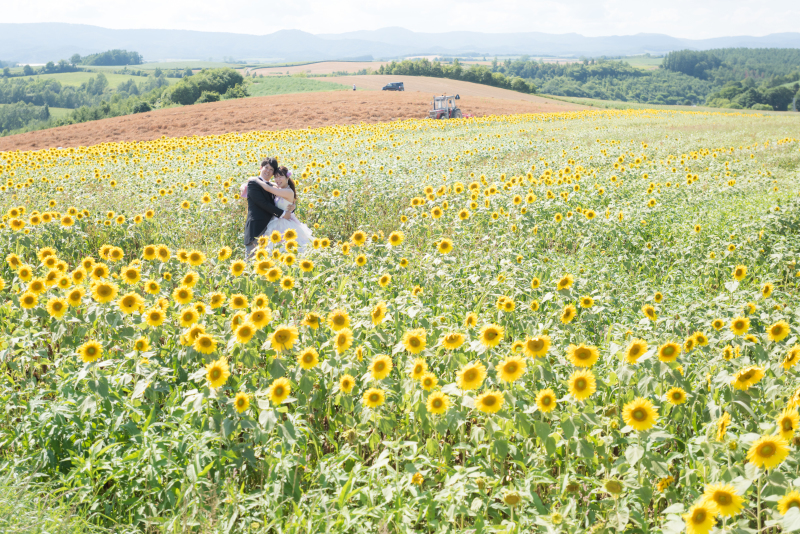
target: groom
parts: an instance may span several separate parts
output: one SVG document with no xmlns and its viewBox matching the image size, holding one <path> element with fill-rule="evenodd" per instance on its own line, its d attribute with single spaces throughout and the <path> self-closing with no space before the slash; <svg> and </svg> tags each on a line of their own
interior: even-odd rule
<svg viewBox="0 0 800 534">
<path fill-rule="evenodd" d="M 261 162 L 260 173 L 259 177 L 250 179 L 247 184 L 247 198 L 248 210 L 245 225 L 244 235 L 245 253 L 245 259 L 249 261 L 258 245 L 258 238 L 264 231 L 270 221 L 274 217 L 281 217 L 288 218 L 291 214 L 291 209 L 285 212 L 276 206 L 272 195 L 265 191 L 257 184 L 255 180 L 269 181 L 278 169 L 278 161 L 274 158 L 267 158 Z"/>
</svg>

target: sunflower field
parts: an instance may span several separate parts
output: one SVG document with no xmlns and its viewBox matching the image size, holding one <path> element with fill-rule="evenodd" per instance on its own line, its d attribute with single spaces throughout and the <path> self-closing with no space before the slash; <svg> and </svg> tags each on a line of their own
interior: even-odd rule
<svg viewBox="0 0 800 534">
<path fill-rule="evenodd" d="M 0 367 L 0 469 L 34 492 L 60 494 L 86 523 L 111 532 L 517 532 L 754 533 L 800 531 L 800 340 L 800 145 L 792 116 L 629 110 L 415 121 L 121 143 L 67 149 L 0 153 Z M 266 155 L 295 170 L 299 216 L 314 232 L 313 248 L 300 252 L 294 233 L 263 235 L 254 261 L 244 262 L 242 236 L 246 206 L 236 193 Z"/>
</svg>

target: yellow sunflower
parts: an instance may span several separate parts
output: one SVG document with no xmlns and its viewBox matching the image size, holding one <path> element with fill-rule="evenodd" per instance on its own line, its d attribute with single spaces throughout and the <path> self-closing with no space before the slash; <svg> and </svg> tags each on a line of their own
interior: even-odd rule
<svg viewBox="0 0 800 534">
<path fill-rule="evenodd" d="M 402 342 L 407 351 L 412 354 L 418 354 L 424 350 L 426 346 L 426 338 L 427 334 L 424 328 L 407 330 L 403 335 Z"/>
<path fill-rule="evenodd" d="M 571 322 L 575 318 L 577 311 L 574 305 L 570 304 L 565 306 L 561 313 L 560 320 L 563 324 L 567 324 Z"/>
<path fill-rule="evenodd" d="M 778 510 L 782 515 L 786 515 L 790 509 L 795 508 L 800 509 L 800 492 L 794 490 L 785 494 L 778 502 Z"/>
<path fill-rule="evenodd" d="M 751 366 L 742 369 L 736 373 L 732 381 L 732 385 L 739 390 L 745 391 L 760 381 L 765 375 L 765 374 L 762 368 L 755 366 Z"/>
<path fill-rule="evenodd" d="M 687 513 L 683 515 L 686 525 L 686 530 L 687 534 L 708 534 L 716 523 L 714 509 L 702 499 L 700 502 L 691 507 Z"/>
<path fill-rule="evenodd" d="M 424 390 L 429 391 L 436 387 L 438 383 L 438 379 L 433 373 L 429 372 L 425 372 L 419 379 L 421 385 Z"/>
<path fill-rule="evenodd" d="M 571 363 L 577 367 L 591 367 L 596 363 L 600 355 L 599 351 L 596 346 L 585 345 L 582 343 L 578 345 L 570 344 L 567 350 L 567 357 Z"/>
<path fill-rule="evenodd" d="M 525 355 L 532 358 L 541 357 L 546 355 L 551 345 L 551 338 L 547 335 L 544 334 L 533 338 L 526 337 L 523 348 Z"/>
<path fill-rule="evenodd" d="M 288 398 L 291 393 L 291 386 L 289 380 L 285 376 L 274 380 L 269 387 L 267 391 L 267 394 L 271 402 L 276 406 L 281 404 Z"/>
<path fill-rule="evenodd" d="M 352 331 L 348 328 L 343 328 L 338 331 L 334 337 L 334 343 L 337 354 L 341 354 L 351 347 L 353 340 L 353 335 Z"/>
<path fill-rule="evenodd" d="M 747 267 L 743 265 L 739 265 L 734 268 L 732 274 L 733 278 L 738 281 L 742 280 L 746 277 L 747 273 Z"/>
<path fill-rule="evenodd" d="M 103 351 L 101 345 L 96 341 L 92 340 L 84 343 L 77 350 L 78 355 L 79 355 L 84 363 L 91 363 L 101 358 Z"/>
<path fill-rule="evenodd" d="M 250 404 L 250 399 L 249 395 L 243 392 L 239 392 L 235 397 L 233 402 L 234 406 L 238 413 L 243 413 L 249 408 Z"/>
<path fill-rule="evenodd" d="M 795 408 L 786 408 L 776 419 L 778 430 L 782 438 L 788 441 L 793 437 L 795 432 L 800 425 L 800 418 Z"/>
<path fill-rule="evenodd" d="M 494 324 L 490 324 L 483 327 L 480 331 L 479 341 L 485 346 L 489 348 L 495 347 L 500 344 L 504 336 L 504 331 L 503 327 Z"/>
<path fill-rule="evenodd" d="M 415 380 L 420 380 L 424 376 L 428 369 L 427 362 L 422 358 L 418 358 L 414 360 L 410 373 L 410 377 Z"/>
<path fill-rule="evenodd" d="M 520 356 L 513 355 L 508 357 L 499 364 L 498 363 L 497 370 L 499 379 L 504 382 L 513 382 L 522 377 L 526 369 L 526 361 Z"/>
<path fill-rule="evenodd" d="M 374 380 L 382 380 L 388 376 L 393 368 L 393 363 L 391 359 L 388 355 L 376 355 L 373 359 L 369 367 L 371 373 Z"/>
<path fill-rule="evenodd" d="M 781 437 L 773 436 L 762 436 L 752 444 L 747 453 L 747 459 L 752 463 L 766 470 L 772 469 L 782 463 L 789 454 L 789 446 L 786 440 Z"/>
<path fill-rule="evenodd" d="M 638 339 L 633 339 L 629 344 L 625 352 L 625 358 L 628 363 L 632 364 L 636 364 L 638 360 L 643 354 L 647 352 L 648 348 L 648 344 L 644 340 Z"/>
<path fill-rule="evenodd" d="M 657 319 L 657 315 L 655 311 L 655 308 L 651 305 L 644 305 L 641 309 L 641 310 L 646 317 L 652 321 L 656 321 Z"/>
<path fill-rule="evenodd" d="M 558 290 L 564 290 L 570 288 L 574 282 L 574 277 L 570 274 L 566 274 L 558 280 L 556 286 Z"/>
<path fill-rule="evenodd" d="M 270 336 L 269 339 L 272 348 L 277 351 L 286 350 L 291 350 L 298 338 L 298 332 L 297 327 L 285 325 L 279 325 Z"/>
<path fill-rule="evenodd" d="M 767 328 L 768 337 L 770 341 L 779 342 L 786 338 L 790 333 L 790 325 L 784 320 L 780 320 Z"/>
<path fill-rule="evenodd" d="M 786 370 L 790 369 L 800 361 L 800 345 L 795 345 L 788 351 L 782 363 L 782 367 Z"/>
<path fill-rule="evenodd" d="M 557 398 L 554 391 L 551 389 L 545 389 L 538 392 L 536 398 L 536 403 L 539 410 L 545 413 L 549 413 L 557 407 Z"/>
<path fill-rule="evenodd" d="M 436 391 L 429 395 L 426 405 L 428 412 L 435 414 L 442 414 L 446 412 L 450 404 L 449 397 L 440 391 Z"/>
<path fill-rule="evenodd" d="M 685 403 L 687 398 L 687 394 L 682 388 L 678 387 L 674 387 L 667 391 L 666 396 L 667 401 L 674 405 L 679 405 Z"/>
<path fill-rule="evenodd" d="M 385 396 L 384 392 L 380 389 L 376 388 L 370 388 L 364 393 L 363 397 L 363 401 L 366 406 L 373 409 L 378 407 L 382 405 L 385 400 Z"/>
<path fill-rule="evenodd" d="M 299 353 L 297 357 L 298 364 L 305 370 L 309 370 L 315 368 L 319 363 L 319 356 L 317 351 L 313 347 L 308 347 Z"/>
<path fill-rule="evenodd" d="M 340 378 L 339 385 L 340 390 L 345 394 L 349 394 L 352 390 L 355 384 L 355 378 L 349 374 L 345 374 Z"/>
<path fill-rule="evenodd" d="M 730 413 L 724 412 L 722 416 L 718 419 L 716 424 L 717 430 L 716 440 L 720 442 L 724 440 L 728 427 L 731 423 L 731 418 Z"/>
<path fill-rule="evenodd" d="M 668 363 L 676 361 L 681 352 L 681 347 L 676 343 L 672 342 L 668 342 L 660 346 L 658 350 L 658 356 L 661 361 Z"/>
<path fill-rule="evenodd" d="M 230 375 L 230 370 L 226 359 L 224 357 L 212 362 L 206 366 L 206 378 L 210 387 L 214 389 L 218 388 L 225 384 Z"/>
<path fill-rule="evenodd" d="M 596 381 L 595 377 L 591 371 L 587 369 L 579 369 L 572 373 L 568 381 L 568 385 L 569 391 L 577 401 L 581 401 L 585 400 L 595 393 L 596 389 Z"/>
<path fill-rule="evenodd" d="M 327 320 L 328 326 L 335 332 L 339 331 L 350 326 L 350 320 L 349 316 L 345 311 L 340 309 L 337 309 L 329 313 Z"/>
<path fill-rule="evenodd" d="M 475 407 L 479 410 L 485 413 L 495 413 L 500 410 L 504 402 L 504 397 L 502 393 L 498 391 L 487 391 L 475 398 Z"/>
<path fill-rule="evenodd" d="M 460 389 L 465 390 L 473 390 L 479 388 L 486 377 L 486 367 L 481 363 L 476 361 L 463 366 L 457 373 L 457 383 Z"/>
<path fill-rule="evenodd" d="M 371 313 L 371 317 L 373 325 L 380 325 L 383 321 L 385 317 L 387 312 L 387 308 L 386 303 L 381 301 L 372 309 Z"/>
<path fill-rule="evenodd" d="M 449 350 L 453 350 L 457 349 L 462 346 L 465 340 L 465 336 L 463 334 L 456 332 L 450 332 L 442 336 L 441 342 L 442 346 Z"/>
<path fill-rule="evenodd" d="M 623 419 L 626 424 L 638 431 L 645 431 L 653 427 L 656 423 L 658 419 L 658 411 L 653 405 L 651 401 L 640 397 L 626 404 L 623 408 Z"/>
</svg>

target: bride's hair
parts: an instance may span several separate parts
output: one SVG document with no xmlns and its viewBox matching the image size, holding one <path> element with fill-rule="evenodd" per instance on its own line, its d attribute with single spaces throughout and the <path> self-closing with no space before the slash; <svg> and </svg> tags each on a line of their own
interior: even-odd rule
<svg viewBox="0 0 800 534">
<path fill-rule="evenodd" d="M 291 171 L 287 167 L 283 166 L 277 170 L 277 174 L 281 174 L 281 175 L 286 177 L 288 181 L 288 185 L 293 192 L 295 197 L 295 204 L 297 201 L 297 195 L 296 186 L 294 182 L 291 177 Z"/>
<path fill-rule="evenodd" d="M 273 173 L 277 173 L 279 172 L 279 168 L 277 159 L 273 157 L 269 157 L 264 159 L 261 163 L 261 167 L 269 166 L 273 169 Z"/>
</svg>

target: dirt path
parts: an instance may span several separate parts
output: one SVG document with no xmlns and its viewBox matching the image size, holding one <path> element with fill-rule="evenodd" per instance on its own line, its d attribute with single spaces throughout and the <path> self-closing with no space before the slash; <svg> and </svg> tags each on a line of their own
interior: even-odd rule
<svg viewBox="0 0 800 534">
<path fill-rule="evenodd" d="M 88 146 L 104 142 L 149 140 L 165 136 L 172 137 L 266 130 L 301 129 L 343 124 L 374 123 L 402 119 L 425 118 L 430 105 L 429 93 L 368 91 L 347 92 L 339 91 L 257 97 L 165 109 L 4 137 L 0 137 L 0 151 L 41 149 L 53 147 Z M 464 113 L 476 116 L 571 111 L 587 107 L 534 97 L 512 100 L 488 97 L 473 97 L 462 91 L 460 103 Z"/>
</svg>

